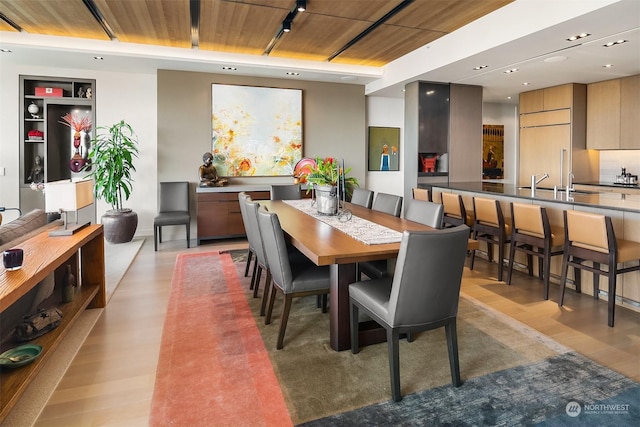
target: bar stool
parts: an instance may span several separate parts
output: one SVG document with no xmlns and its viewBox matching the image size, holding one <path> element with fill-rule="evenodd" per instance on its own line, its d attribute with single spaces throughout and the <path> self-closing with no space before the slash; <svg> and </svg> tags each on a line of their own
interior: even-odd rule
<svg viewBox="0 0 640 427">
<path fill-rule="evenodd" d="M 564 236 L 564 231 L 562 227 L 551 227 L 545 207 L 529 204 L 511 203 L 511 214 L 513 225 L 507 274 L 507 285 L 511 284 L 513 267 L 516 249 L 527 254 L 528 275 L 533 276 L 533 256 L 539 257 L 539 276 L 543 278 L 544 290 L 543 295 L 545 300 L 548 300 L 551 256 L 563 254 Z"/>
<path fill-rule="evenodd" d="M 474 223 L 474 214 L 466 211 L 461 195 L 452 193 L 441 192 L 441 202 L 444 208 L 444 215 L 443 220 L 445 228 L 452 227 L 464 224 L 472 228 Z"/>
<path fill-rule="evenodd" d="M 608 279 L 608 326 L 614 327 L 616 284 L 617 275 L 634 271 L 640 271 L 640 243 L 616 238 L 611 218 L 603 215 L 570 210 L 564 211 L 565 235 L 564 253 L 562 269 L 560 294 L 558 304 L 562 307 L 564 297 L 568 267 L 572 266 L 577 269 L 587 270 L 593 273 L 594 291 L 594 298 L 598 300 L 599 288 L 599 276 L 604 274 Z M 638 265 L 619 269 L 618 264 L 639 261 Z M 580 274 L 576 270 L 576 286 L 579 291 L 580 279 Z M 608 270 L 601 269 L 599 264 L 607 264 Z M 586 261 L 592 261 L 593 267 L 583 264 Z"/>
<path fill-rule="evenodd" d="M 500 204 L 497 200 L 473 197 L 473 204 L 475 216 L 473 227 L 473 239 L 487 242 L 487 252 L 489 261 L 493 262 L 493 244 L 498 245 L 499 258 L 498 263 L 498 280 L 502 282 L 503 272 L 504 248 L 505 243 L 510 243 L 511 229 L 510 221 L 505 221 Z M 475 250 L 473 250 L 471 256 L 471 264 L 470 269 L 473 269 L 475 258 Z"/>
<path fill-rule="evenodd" d="M 419 188 L 418 189 L 417 187 L 412 189 L 412 193 L 413 199 L 425 201 L 432 202 L 431 193 L 429 189 Z"/>
</svg>

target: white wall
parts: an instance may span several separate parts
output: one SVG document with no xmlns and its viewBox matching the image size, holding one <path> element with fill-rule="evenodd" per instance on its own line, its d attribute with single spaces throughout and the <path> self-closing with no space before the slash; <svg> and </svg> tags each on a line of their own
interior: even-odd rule
<svg viewBox="0 0 640 427">
<path fill-rule="evenodd" d="M 517 175 L 518 143 L 518 114 L 517 107 L 513 105 L 493 103 L 483 103 L 483 124 L 492 125 L 504 125 L 504 179 L 491 181 L 515 184 Z"/>
<path fill-rule="evenodd" d="M 0 206 L 19 206 L 19 75 L 86 78 L 96 79 L 96 89 L 95 93 L 97 126 L 110 125 L 122 119 L 130 123 L 138 135 L 140 144 L 140 157 L 135 163 L 137 171 L 134 175 L 134 188 L 131 198 L 124 204 L 139 214 L 139 225 L 137 235 L 152 235 L 152 222 L 156 212 L 156 185 L 157 117 L 156 113 L 157 97 L 156 74 L 137 74 L 122 72 L 100 72 L 78 69 L 67 69 L 36 66 L 14 65 L 4 60 L 0 67 L 0 168 L 6 168 L 6 174 L 0 177 Z M 97 219 L 110 207 L 102 202 L 97 202 Z M 12 219 L 7 211 L 6 220 Z"/>
<path fill-rule="evenodd" d="M 395 127 L 400 128 L 399 171 L 367 171 L 366 176 L 366 185 L 360 185 L 377 193 L 381 192 L 403 196 L 404 190 L 404 180 L 403 176 L 404 164 L 403 158 L 404 142 L 404 100 L 397 98 L 386 98 L 384 97 L 366 96 L 367 126 L 390 127 Z M 364 159 L 365 165 L 367 169 L 368 149 Z"/>
</svg>

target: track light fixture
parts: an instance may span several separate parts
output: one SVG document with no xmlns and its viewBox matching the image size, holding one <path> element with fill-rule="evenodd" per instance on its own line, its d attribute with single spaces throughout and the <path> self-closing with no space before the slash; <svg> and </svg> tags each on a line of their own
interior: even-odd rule
<svg viewBox="0 0 640 427">
<path fill-rule="evenodd" d="M 282 28 L 284 32 L 288 32 L 292 30 L 291 29 L 292 21 L 286 19 L 283 21 Z"/>
<path fill-rule="evenodd" d="M 306 11 L 306 0 L 298 0 L 296 2 L 297 4 L 297 8 L 298 12 L 302 12 Z"/>
</svg>

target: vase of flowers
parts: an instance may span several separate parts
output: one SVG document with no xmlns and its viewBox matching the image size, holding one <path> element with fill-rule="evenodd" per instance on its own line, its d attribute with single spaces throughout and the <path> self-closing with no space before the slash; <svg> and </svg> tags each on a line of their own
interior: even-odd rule
<svg viewBox="0 0 640 427">
<path fill-rule="evenodd" d="M 328 215 L 334 215 L 338 213 L 340 194 L 337 188 L 344 186 L 344 191 L 349 195 L 354 187 L 359 185 L 356 178 L 346 176 L 352 168 L 344 169 L 344 164 L 340 165 L 336 159 L 331 157 L 323 158 L 317 158 L 314 164 L 309 164 L 303 172 L 307 183 L 311 184 L 307 191 L 310 191 L 311 187 L 315 188 L 316 202 L 318 213 Z"/>
<path fill-rule="evenodd" d="M 80 150 L 82 131 L 86 134 L 91 130 L 92 123 L 91 122 L 91 118 L 87 116 L 79 116 L 75 113 L 67 113 L 59 123 L 63 124 L 73 130 L 73 146 L 75 150 L 73 156 L 69 162 L 69 167 L 71 171 L 77 173 L 82 170 L 86 163 L 86 159 L 81 154 Z"/>
</svg>

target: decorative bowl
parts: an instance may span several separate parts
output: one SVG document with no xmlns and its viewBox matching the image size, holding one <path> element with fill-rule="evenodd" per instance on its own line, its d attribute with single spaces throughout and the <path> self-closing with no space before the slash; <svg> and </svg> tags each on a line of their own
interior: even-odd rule
<svg viewBox="0 0 640 427">
<path fill-rule="evenodd" d="M 7 368 L 17 368 L 28 364 L 34 361 L 42 353 L 42 345 L 26 344 L 11 349 L 6 351 L 0 355 L 0 367 Z"/>
</svg>

